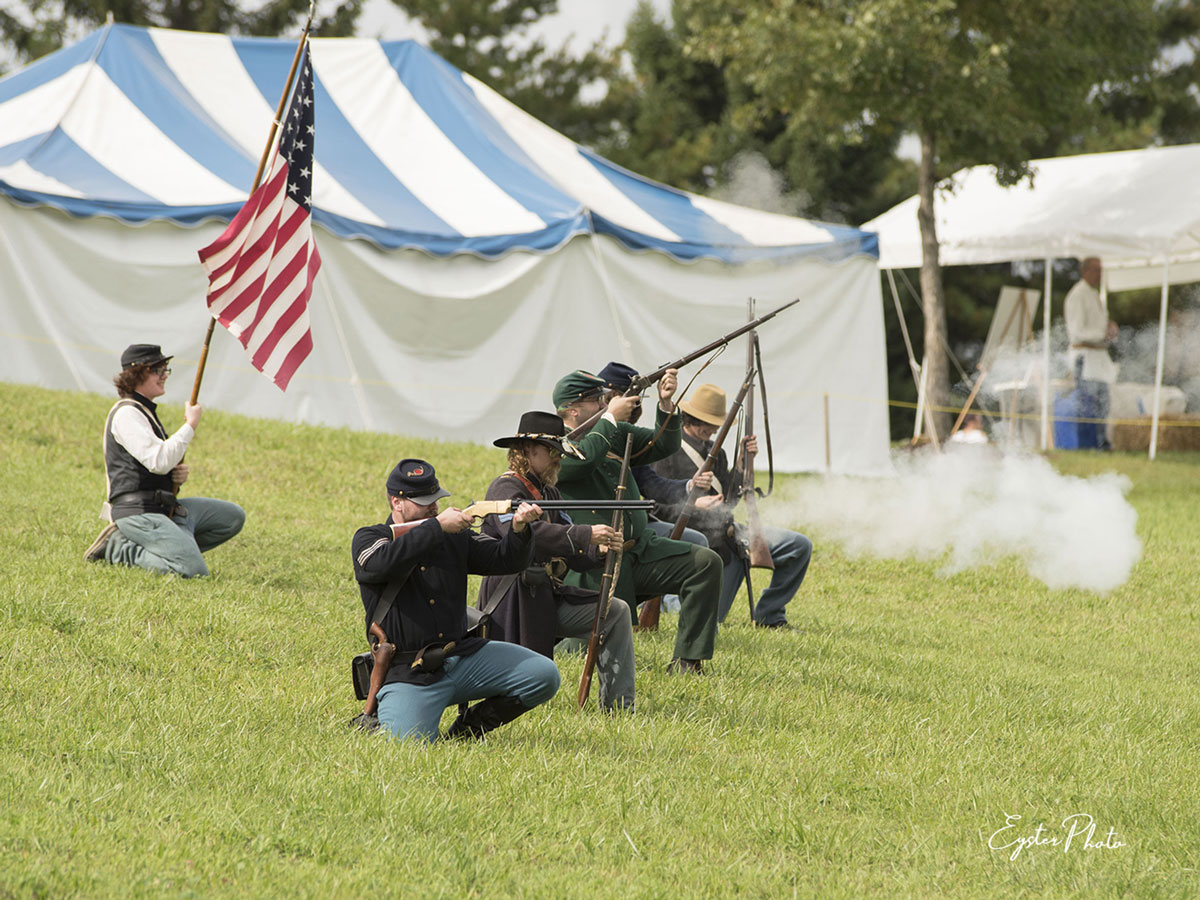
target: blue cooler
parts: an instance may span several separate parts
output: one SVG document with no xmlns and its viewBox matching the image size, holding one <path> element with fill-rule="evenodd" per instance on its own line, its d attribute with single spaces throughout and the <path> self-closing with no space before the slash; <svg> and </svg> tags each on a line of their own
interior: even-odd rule
<svg viewBox="0 0 1200 900">
<path fill-rule="evenodd" d="M 1055 448 L 1061 450 L 1075 450 L 1079 448 L 1079 423 L 1062 420 L 1079 417 L 1077 392 L 1073 391 L 1055 398 L 1053 410 L 1054 417 L 1053 432 Z"/>
</svg>

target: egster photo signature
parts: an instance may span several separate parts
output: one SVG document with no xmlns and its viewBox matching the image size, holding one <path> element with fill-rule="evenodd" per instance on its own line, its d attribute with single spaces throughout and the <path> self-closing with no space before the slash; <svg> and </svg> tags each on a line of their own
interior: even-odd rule
<svg viewBox="0 0 1200 900">
<path fill-rule="evenodd" d="M 1101 840 L 1094 840 L 1097 826 L 1092 816 L 1086 813 L 1074 813 L 1064 818 L 1060 826 L 1062 833 L 1050 832 L 1044 823 L 1039 823 L 1031 833 L 1020 835 L 1020 815 L 1006 815 L 1006 824 L 991 835 L 988 840 L 988 847 L 993 850 L 1011 850 L 1009 860 L 1016 860 L 1025 848 L 1044 846 L 1061 847 L 1063 853 L 1069 852 L 1073 846 L 1087 850 L 1114 850 L 1127 845 L 1118 838 L 1116 830 L 1112 827 Z"/>
</svg>

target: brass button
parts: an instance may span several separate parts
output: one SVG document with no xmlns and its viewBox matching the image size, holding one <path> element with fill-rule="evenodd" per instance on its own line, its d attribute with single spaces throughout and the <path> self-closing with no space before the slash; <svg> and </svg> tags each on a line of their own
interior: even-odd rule
<svg viewBox="0 0 1200 900">
<path fill-rule="evenodd" d="M 431 598 L 428 600 L 430 606 L 435 605 L 435 599 Z"/>
<path fill-rule="evenodd" d="M 442 633 L 438 633 L 439 640 L 444 638 L 444 634 Z"/>
<path fill-rule="evenodd" d="M 420 571 L 424 571 L 426 570 L 426 566 L 422 565 L 421 567 L 420 565 Z"/>
</svg>

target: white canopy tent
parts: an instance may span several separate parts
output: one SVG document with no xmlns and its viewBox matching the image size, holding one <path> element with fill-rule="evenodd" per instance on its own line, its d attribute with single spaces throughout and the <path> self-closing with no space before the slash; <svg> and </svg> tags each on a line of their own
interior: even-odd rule
<svg viewBox="0 0 1200 900">
<path fill-rule="evenodd" d="M 1050 268 L 1055 258 L 1098 256 L 1105 266 L 1102 293 L 1161 285 L 1161 308 L 1150 448 L 1152 460 L 1156 452 L 1169 285 L 1200 282 L 1200 144 L 1033 160 L 1034 180 L 1007 189 L 997 184 L 992 166 L 976 166 L 956 172 L 939 191 L 934 208 L 941 265 L 972 265 L 1030 259 L 1046 261 L 1042 397 L 1042 441 L 1045 448 L 1049 403 Z M 917 214 L 919 199 L 915 195 L 861 227 L 879 234 L 881 269 L 920 267 L 921 245 Z"/>
<path fill-rule="evenodd" d="M 827 469 L 843 473 L 876 473 L 889 470 L 884 339 L 874 236 L 858 230 L 768 214 L 680 192 L 641 178 L 580 148 L 413 41 L 313 40 L 316 120 L 313 213 L 322 262 L 310 307 L 314 347 L 285 395 L 250 368 L 235 340 L 215 334 L 200 399 L 226 411 L 482 443 L 511 432 L 523 410 L 548 407 L 556 378 L 575 368 L 597 370 L 611 359 L 652 369 L 742 324 L 749 295 L 762 313 L 798 295 L 805 300 L 761 329 L 778 467 L 790 471 Z M 0 81 L 0 380 L 108 393 L 121 349 L 132 341 L 153 341 L 176 355 L 174 400 L 185 394 L 208 320 L 197 249 L 214 240 L 245 197 L 295 44 L 289 41 L 192 34 L 117 25 Z M 745 354 L 734 347 L 701 376 L 730 390 L 741 381 Z"/>
</svg>

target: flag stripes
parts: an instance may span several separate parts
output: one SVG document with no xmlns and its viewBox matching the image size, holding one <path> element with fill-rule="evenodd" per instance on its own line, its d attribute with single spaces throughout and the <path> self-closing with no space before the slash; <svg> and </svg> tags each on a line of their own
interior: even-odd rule
<svg viewBox="0 0 1200 900">
<path fill-rule="evenodd" d="M 285 391 L 291 377 L 313 348 L 307 307 L 320 261 L 311 226 L 314 123 L 312 70 L 307 45 L 301 60 L 297 85 L 272 155 L 267 179 L 257 188 L 218 239 L 198 253 L 210 280 L 206 303 L 214 317 L 242 343 L 253 365 Z"/>
</svg>

